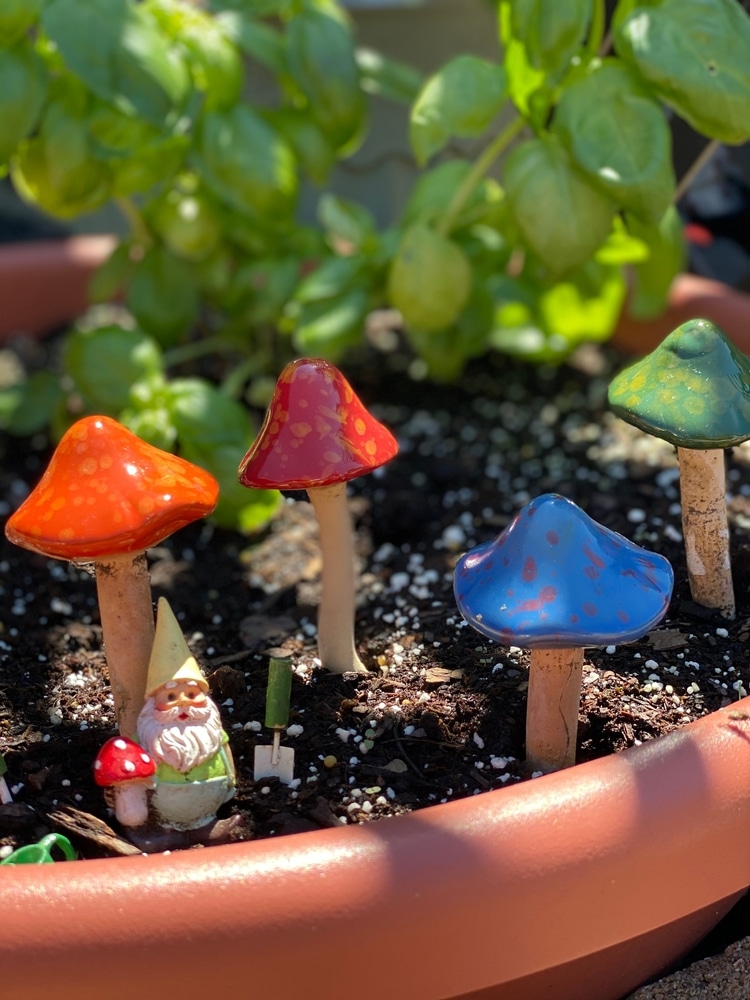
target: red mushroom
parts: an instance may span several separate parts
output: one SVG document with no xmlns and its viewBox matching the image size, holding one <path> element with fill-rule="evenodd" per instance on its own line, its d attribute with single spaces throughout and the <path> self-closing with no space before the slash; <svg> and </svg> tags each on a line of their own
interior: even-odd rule
<svg viewBox="0 0 750 1000">
<path fill-rule="evenodd" d="M 5 534 L 12 543 L 50 557 L 94 563 L 105 651 L 119 729 L 124 735 L 135 733 L 137 717 L 144 700 L 146 677 L 154 633 L 154 620 L 145 550 L 189 523 L 212 512 L 218 498 L 218 484 L 210 474 L 191 463 L 149 445 L 111 418 L 93 415 L 76 422 L 63 436 L 40 482 L 6 523 Z"/>
<path fill-rule="evenodd" d="M 366 671 L 354 647 L 355 580 L 352 529 L 346 498 L 346 482 L 386 463 L 395 456 L 399 447 L 390 432 L 368 413 L 340 371 L 330 363 L 319 359 L 297 359 L 281 372 L 263 427 L 239 466 L 239 482 L 248 487 L 306 491 L 318 519 L 322 560 L 322 592 L 318 617 L 318 647 L 322 666 L 333 672 Z"/>
<path fill-rule="evenodd" d="M 124 736 L 110 738 L 100 750 L 94 762 L 94 780 L 99 787 L 114 789 L 115 814 L 121 825 L 135 827 L 145 824 L 148 818 L 148 804 L 146 791 L 154 786 L 156 770 L 156 765 L 152 757 L 135 742 Z"/>
</svg>

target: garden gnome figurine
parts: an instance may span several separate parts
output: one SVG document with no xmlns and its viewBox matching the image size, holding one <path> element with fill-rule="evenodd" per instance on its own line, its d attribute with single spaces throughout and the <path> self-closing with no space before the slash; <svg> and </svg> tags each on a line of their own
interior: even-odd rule
<svg viewBox="0 0 750 1000">
<path fill-rule="evenodd" d="M 148 670 L 145 703 L 138 717 L 135 739 L 143 752 L 156 766 L 152 781 L 140 783 L 147 805 L 146 823 L 128 826 L 126 817 L 117 816 L 127 827 L 128 837 L 146 852 L 166 850 L 198 843 L 226 842 L 240 821 L 239 815 L 218 821 L 216 814 L 219 807 L 233 796 L 235 785 L 234 765 L 217 706 L 208 695 L 208 683 L 188 648 L 178 623 L 167 601 L 159 598 L 155 637 Z"/>
</svg>

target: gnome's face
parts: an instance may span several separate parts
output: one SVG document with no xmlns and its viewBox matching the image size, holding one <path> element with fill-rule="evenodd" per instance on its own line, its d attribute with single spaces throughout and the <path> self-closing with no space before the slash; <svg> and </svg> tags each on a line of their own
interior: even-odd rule
<svg viewBox="0 0 750 1000">
<path fill-rule="evenodd" d="M 184 773 L 213 756 L 220 750 L 222 741 L 222 725 L 217 707 L 195 680 L 172 680 L 158 687 L 147 700 L 138 718 L 137 734 L 142 747 L 156 759 L 162 761 Z"/>
</svg>

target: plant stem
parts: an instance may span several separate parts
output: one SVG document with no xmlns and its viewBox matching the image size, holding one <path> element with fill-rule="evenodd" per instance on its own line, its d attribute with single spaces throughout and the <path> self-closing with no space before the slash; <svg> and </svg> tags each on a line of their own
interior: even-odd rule
<svg viewBox="0 0 750 1000">
<path fill-rule="evenodd" d="M 131 199 L 122 196 L 115 199 L 116 204 L 129 225 L 133 235 L 138 242 L 145 246 L 151 243 L 151 237 L 147 228 L 139 211 Z"/>
<path fill-rule="evenodd" d="M 715 139 L 710 141 L 696 158 L 678 183 L 673 198 L 673 203 L 676 205 L 686 192 L 698 174 L 710 161 L 717 151 L 720 145 L 720 141 Z"/>
<path fill-rule="evenodd" d="M 486 173 L 496 159 L 516 137 L 527 124 L 521 116 L 515 116 L 509 123 L 489 144 L 479 156 L 455 193 L 446 211 L 437 227 L 437 232 L 444 236 L 448 236 L 457 219 L 476 186 Z"/>
<path fill-rule="evenodd" d="M 233 348 L 226 344 L 221 335 L 215 335 L 169 349 L 164 354 L 164 363 L 167 368 L 214 353 L 229 353 Z"/>
<path fill-rule="evenodd" d="M 606 14 L 605 0 L 595 0 L 590 28 L 586 46 L 586 50 L 589 57 L 591 59 L 599 55 L 599 51 L 605 36 Z"/>
<path fill-rule="evenodd" d="M 261 351 L 244 360 L 234 367 L 224 379 L 221 385 L 221 392 L 233 398 L 237 398 L 245 384 L 250 378 L 268 367 L 270 360 L 266 351 Z"/>
</svg>

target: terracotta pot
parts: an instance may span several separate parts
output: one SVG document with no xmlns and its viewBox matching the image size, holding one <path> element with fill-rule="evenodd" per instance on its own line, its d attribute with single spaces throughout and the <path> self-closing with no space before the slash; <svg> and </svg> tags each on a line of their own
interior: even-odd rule
<svg viewBox="0 0 750 1000">
<path fill-rule="evenodd" d="M 693 274 L 681 274 L 674 281 L 671 287 L 667 308 L 662 315 L 650 320 L 635 319 L 625 310 L 611 341 L 623 350 L 640 355 L 648 353 L 658 346 L 665 337 L 680 324 L 694 318 L 708 319 L 720 327 L 743 352 L 750 354 L 750 294 L 733 288 L 721 282 Z"/>
<path fill-rule="evenodd" d="M 332 1000 L 381 998 L 384 990 L 412 1000 L 512 1000 L 615 1000 L 683 955 L 713 927 L 750 883 L 750 697 L 643 746 L 517 785 L 376 823 L 166 855 L 9 868 L 2 875 L 3 926 L 0 935 L 0 966 L 6 994 L 30 1000 L 131 1000 L 142 991 L 190 1000 L 232 993 L 288 1000 L 322 995 Z"/>
<path fill-rule="evenodd" d="M 131 1000 L 143 993 L 197 1000 L 224 992 L 286 1000 L 320 996 L 379 1000 L 384 991 L 413 1000 L 616 1000 L 687 953 L 724 915 L 750 883 L 750 697 L 736 705 L 637 748 L 518 785 L 381 822 L 159 856 L 5 867 L 1 877 L 0 970 L 5 993 L 26 1000 Z M 74 317 L 84 302 L 87 275 L 110 250 L 112 241 L 0 248 L 0 294 L 4 316 L 0 336 L 17 328 L 41 334 Z M 28 265 L 41 249 L 44 271 L 28 281 L 8 276 L 9 257 Z M 33 323 L 9 306 L 11 292 L 25 290 L 25 307 L 45 306 Z M 60 278 L 56 265 L 61 251 L 68 276 Z M 651 350 L 641 338 L 630 349 Z M 53 304 L 58 288 L 66 295 Z"/>
<path fill-rule="evenodd" d="M 88 283 L 93 272 L 109 255 L 116 245 L 116 237 L 108 235 L 96 236 L 75 236 L 64 240 L 54 239 L 0 245 L 0 340 L 19 332 L 35 335 L 44 335 L 70 322 L 83 312 L 88 302 Z"/>
</svg>

